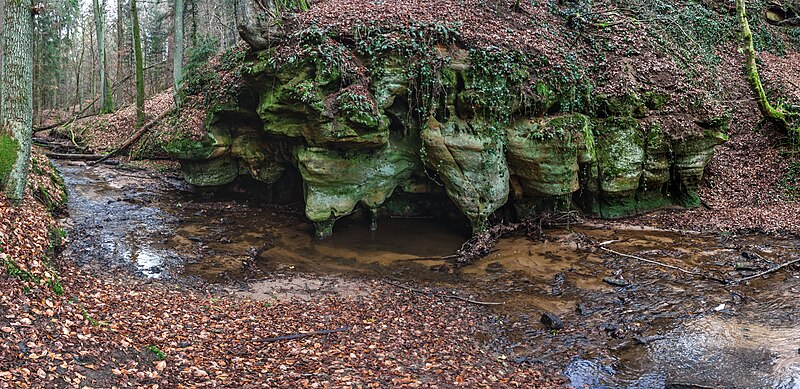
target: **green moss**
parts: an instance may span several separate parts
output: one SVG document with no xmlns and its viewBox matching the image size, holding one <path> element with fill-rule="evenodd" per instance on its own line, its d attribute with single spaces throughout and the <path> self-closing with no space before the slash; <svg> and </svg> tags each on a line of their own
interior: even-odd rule
<svg viewBox="0 0 800 389">
<path fill-rule="evenodd" d="M 583 134 L 590 126 L 590 120 L 585 116 L 577 114 L 539 120 L 518 120 L 507 132 L 506 147 L 510 172 L 520 178 L 524 191 L 528 195 L 561 196 L 578 190 L 579 150 L 583 150 Z"/>
<path fill-rule="evenodd" d="M 420 170 L 420 165 L 413 151 L 415 148 L 409 144 L 401 142 L 388 145 L 382 149 L 371 151 L 345 151 L 306 147 L 301 147 L 295 150 L 296 163 L 299 169 L 305 185 L 306 214 L 310 221 L 320 222 L 350 214 L 359 202 L 371 209 L 376 208 L 383 204 L 396 187 L 407 181 L 414 172 Z"/>
<path fill-rule="evenodd" d="M 0 135 L 0 189 L 4 185 L 10 174 L 17 159 L 19 145 L 16 140 L 7 135 Z"/>
<path fill-rule="evenodd" d="M 600 120 L 595 123 L 594 130 L 599 168 L 600 190 L 606 195 L 613 193 L 631 192 L 637 188 L 642 171 L 642 165 L 644 158 L 644 138 L 640 124 L 637 120 L 629 117 L 613 117 L 604 120 Z"/>
<path fill-rule="evenodd" d="M 40 277 L 28 271 L 23 269 L 13 260 L 9 258 L 0 258 L 0 266 L 5 267 L 6 273 L 10 276 L 14 277 L 20 280 L 34 285 L 45 284 L 49 286 L 54 294 L 59 295 L 59 296 L 64 294 L 64 290 L 59 278 L 55 272 L 51 267 L 52 274 L 51 278 L 47 280 L 44 280 Z M 25 286 L 24 289 L 29 289 L 31 286 Z"/>
<path fill-rule="evenodd" d="M 193 185 L 204 187 L 225 185 L 233 181 L 239 175 L 238 162 L 232 158 L 228 157 L 221 157 L 209 160 L 182 160 L 181 165 L 184 177 L 187 182 Z"/>
<path fill-rule="evenodd" d="M 597 95 L 594 99 L 595 109 L 598 115 L 605 117 L 611 117 L 615 116 L 626 117 L 643 117 L 648 111 L 647 100 L 643 100 L 637 93 L 629 93 L 622 96 L 617 96 Z M 655 102 L 650 102 L 655 105 Z"/>
</svg>

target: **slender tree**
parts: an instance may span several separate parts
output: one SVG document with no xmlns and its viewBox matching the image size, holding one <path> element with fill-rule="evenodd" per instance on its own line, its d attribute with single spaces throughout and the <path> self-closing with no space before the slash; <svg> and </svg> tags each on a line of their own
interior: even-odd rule
<svg viewBox="0 0 800 389">
<path fill-rule="evenodd" d="M 136 0 L 131 0 L 132 25 L 136 68 L 136 108 L 137 116 L 136 127 L 141 127 L 144 123 L 144 87 L 143 64 L 143 59 L 138 12 Z"/>
<path fill-rule="evenodd" d="M 110 82 L 107 78 L 106 71 L 106 66 L 107 60 L 105 44 L 105 0 L 93 0 L 93 5 L 94 11 L 97 42 L 100 85 L 101 103 L 101 112 L 107 113 L 113 111 L 113 96 L 110 89 Z"/>
<path fill-rule="evenodd" d="M 791 112 L 787 112 L 780 108 L 773 107 L 769 101 L 764 90 L 757 67 L 756 54 L 753 43 L 753 36 L 749 24 L 746 12 L 745 0 L 735 0 L 738 19 L 742 33 L 743 49 L 745 55 L 747 76 L 758 107 L 765 119 L 776 124 L 785 130 L 800 134 L 800 128 L 794 127 L 792 121 L 798 114 Z"/>
<path fill-rule="evenodd" d="M 4 68 L 2 81 L 3 85 L 3 109 L 0 115 L 0 128 L 3 133 L 0 137 L 0 141 L 7 145 L 12 144 L 16 150 L 5 147 L 6 152 L 10 151 L 16 154 L 10 156 L 13 162 L 5 184 L 5 194 L 13 203 L 18 203 L 22 200 L 27 179 L 30 155 L 32 131 L 32 116 L 33 98 L 32 94 L 33 42 L 33 9 L 31 0 L 14 0 L 4 3 L 5 21 L 3 38 Z"/>
<path fill-rule="evenodd" d="M 180 106 L 181 100 L 181 83 L 183 63 L 184 39 L 184 25 L 183 21 L 184 17 L 184 0 L 175 0 L 174 27 L 174 41 L 173 64 L 173 75 L 174 93 L 176 106 Z"/>
<path fill-rule="evenodd" d="M 0 117 L 2 117 L 3 85 L 4 73 L 3 60 L 4 44 L 5 22 L 5 0 L 0 0 Z M 0 127 L 2 126 L 2 122 L 0 122 Z"/>
</svg>

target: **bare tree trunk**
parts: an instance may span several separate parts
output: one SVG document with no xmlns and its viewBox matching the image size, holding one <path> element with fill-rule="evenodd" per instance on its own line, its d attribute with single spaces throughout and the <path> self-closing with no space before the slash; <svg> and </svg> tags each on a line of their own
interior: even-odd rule
<svg viewBox="0 0 800 389">
<path fill-rule="evenodd" d="M 1 156 L 10 160 L 0 161 L 0 167 L 14 159 L 4 184 L 6 196 L 15 203 L 22 202 L 26 183 L 30 157 L 32 130 L 32 109 L 33 27 L 32 0 L 6 1 L 4 8 L 7 23 L 4 27 L 3 43 L 4 63 L 3 91 L 13 91 L 13 93 L 4 93 L 2 115 L 0 119 L 3 134 L 1 138 L 7 138 L 5 144 L 14 144 L 16 149 L 7 156 Z"/>
<path fill-rule="evenodd" d="M 5 21 L 5 0 L 0 0 L 0 119 L 2 116 L 3 108 L 3 96 L 4 84 L 2 80 L 4 79 L 4 72 L 3 59 L 4 47 Z M 2 126 L 2 122 L 0 122 L 0 126 Z"/>
<path fill-rule="evenodd" d="M 181 86 L 183 59 L 184 43 L 184 0 L 175 0 L 174 27 L 174 40 L 173 63 L 173 82 L 176 107 L 180 107 L 181 99 Z"/>
<path fill-rule="evenodd" d="M 136 127 L 141 127 L 144 123 L 144 89 L 143 66 L 143 61 L 140 31 L 139 20 L 136 0 L 131 0 L 131 8 L 133 28 L 133 37 L 136 66 L 136 108 L 137 116 Z"/>
<path fill-rule="evenodd" d="M 107 62 L 105 46 L 105 0 L 101 2 L 97 0 L 93 0 L 96 28 L 97 42 L 99 61 L 99 72 L 101 96 L 101 112 L 107 113 L 113 111 L 113 97 L 110 92 L 110 83 L 106 76 L 106 64 Z"/>
<path fill-rule="evenodd" d="M 123 35 L 123 0 L 117 0 L 117 24 L 116 28 L 117 40 L 117 60 L 115 77 L 118 81 L 122 76 L 122 66 L 123 62 L 122 59 L 124 54 Z M 117 97 L 117 104 L 120 106 L 125 103 L 122 99 L 121 93 L 119 93 Z"/>
</svg>

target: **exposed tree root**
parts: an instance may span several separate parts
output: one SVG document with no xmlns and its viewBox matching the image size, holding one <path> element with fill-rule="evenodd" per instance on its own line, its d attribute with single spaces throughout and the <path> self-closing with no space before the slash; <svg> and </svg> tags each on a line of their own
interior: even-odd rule
<svg viewBox="0 0 800 389">
<path fill-rule="evenodd" d="M 464 243 L 460 249 L 456 252 L 455 261 L 456 264 L 466 264 L 483 257 L 494 251 L 494 246 L 500 238 L 509 234 L 524 230 L 528 236 L 542 236 L 544 228 L 550 227 L 574 225 L 582 222 L 578 212 L 574 211 L 551 213 L 544 213 L 535 218 L 530 219 L 517 223 L 498 224 L 491 227 L 485 232 L 474 236 Z M 449 256 L 445 258 L 451 258 L 454 256 Z"/>
</svg>

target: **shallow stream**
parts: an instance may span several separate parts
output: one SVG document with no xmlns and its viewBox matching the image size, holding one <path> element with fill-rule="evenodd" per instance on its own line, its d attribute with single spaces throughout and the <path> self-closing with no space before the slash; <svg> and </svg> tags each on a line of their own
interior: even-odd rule
<svg viewBox="0 0 800 389">
<path fill-rule="evenodd" d="M 492 255 L 460 269 L 439 258 L 453 253 L 465 240 L 463 229 L 430 219 L 380 219 L 377 231 L 370 232 L 367 224 L 354 219 L 338 221 L 332 238 L 321 241 L 313 239 L 313 227 L 303 219 L 301 205 L 268 205 L 242 198 L 235 200 L 196 193 L 181 180 L 153 172 L 62 162 L 59 167 L 70 191 L 70 217 L 66 220 L 73 241 L 66 253 L 84 266 L 102 272 L 133 270 L 148 278 L 201 279 L 252 298 L 280 299 L 364 293 L 359 280 L 366 278 L 411 281 L 423 288 L 433 287 L 484 301 L 502 302 L 506 305 L 487 307 L 487 314 L 502 322 L 503 334 L 475 334 L 489 341 L 501 338 L 512 362 L 559 368 L 575 387 L 604 388 L 800 388 L 800 267 L 794 266 L 748 282 L 723 284 L 711 278 L 732 280 L 754 274 L 799 256 L 800 241 L 772 237 L 690 234 L 599 225 L 546 230 L 541 238 L 513 237 L 501 239 Z M 563 321 L 563 328 L 547 327 L 539 321 L 545 311 Z M 661 263 L 645 262 L 597 248 L 602 241 L 607 249 Z M 681 272 L 661 265 L 672 265 L 707 278 Z"/>
</svg>

